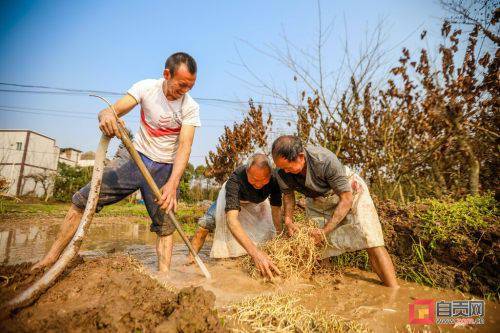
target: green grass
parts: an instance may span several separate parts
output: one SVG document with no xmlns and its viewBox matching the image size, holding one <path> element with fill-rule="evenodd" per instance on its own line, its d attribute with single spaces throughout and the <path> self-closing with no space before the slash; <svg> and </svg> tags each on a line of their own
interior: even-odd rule
<svg viewBox="0 0 500 333">
<path fill-rule="evenodd" d="M 460 290 L 468 292 L 470 288 L 477 288 L 478 283 L 483 287 L 485 282 L 478 282 L 478 278 L 473 271 L 475 266 L 480 266 L 482 262 L 471 268 L 465 263 L 461 264 L 462 258 L 449 258 L 446 248 L 453 247 L 456 253 L 468 253 L 474 245 L 478 243 L 484 233 L 495 233 L 499 226 L 499 210 L 498 203 L 491 192 L 484 195 L 468 196 L 456 201 L 431 199 L 422 200 L 415 205 L 408 206 L 408 213 L 414 227 L 410 251 L 408 255 L 393 256 L 398 276 L 406 280 L 433 287 L 442 287 L 446 288 L 455 287 Z M 481 289 L 482 296 L 489 299 L 496 299 L 498 295 L 497 291 L 493 290 L 486 292 Z M 462 271 L 466 279 L 471 279 L 466 283 L 461 283 L 456 276 L 454 282 L 449 282 L 457 272 Z M 457 263 L 450 263 L 450 259 L 455 259 Z M 455 285 L 449 285 L 449 283 L 458 283 Z"/>
<path fill-rule="evenodd" d="M 398 258 L 398 262 L 396 266 L 397 270 L 397 275 L 402 278 L 408 281 L 412 281 L 420 284 L 429 286 L 436 287 L 436 284 L 428 268 L 427 263 L 429 255 L 419 239 L 419 243 L 413 241 L 412 247 L 412 251 L 413 255 L 409 258 Z"/>
<path fill-rule="evenodd" d="M 492 193 L 484 195 L 468 196 L 461 200 L 452 202 L 440 201 L 436 199 L 428 199 L 421 202 L 428 208 L 424 211 L 415 213 L 422 223 L 422 237 L 430 242 L 430 246 L 434 247 L 436 242 L 447 241 L 451 241 L 456 244 L 461 244 L 464 237 L 469 237 L 470 233 L 487 228 L 492 223 L 498 223 L 499 210 L 495 199 Z"/>
<path fill-rule="evenodd" d="M 121 202 L 117 204 L 104 207 L 97 216 L 110 217 L 122 216 L 125 217 L 142 217 L 145 219 L 137 220 L 136 222 L 149 225 L 150 221 L 145 205 L 140 204 L 136 204 Z M 189 236 L 193 235 L 197 227 L 197 221 L 204 213 L 204 211 L 199 209 L 197 206 L 184 204 L 179 204 L 178 210 L 175 214 L 185 233 Z"/>
<path fill-rule="evenodd" d="M 330 260 L 334 267 L 342 269 L 349 267 L 356 267 L 361 269 L 368 270 L 369 266 L 369 259 L 367 251 L 361 250 L 362 251 L 348 252 L 344 253 L 337 256 L 331 257 Z"/>
<path fill-rule="evenodd" d="M 40 215 L 45 216 L 60 217 L 65 215 L 70 205 L 66 203 L 43 203 L 45 202 L 29 203 L 17 202 L 10 200 L 0 199 L 0 216 L 5 215 L 25 216 Z"/>
<path fill-rule="evenodd" d="M 194 234 L 198 226 L 196 223 L 182 223 L 182 227 L 185 233 L 189 236 L 195 235 Z"/>
<path fill-rule="evenodd" d="M 64 217 L 70 207 L 70 203 L 48 202 L 16 202 L 12 200 L 0 200 L 0 215 L 12 215 L 19 217 L 38 215 L 54 217 Z M 106 217 L 121 216 L 148 217 L 148 214 L 144 205 L 128 203 L 126 202 L 121 202 L 114 205 L 104 207 L 98 215 Z"/>
<path fill-rule="evenodd" d="M 70 203 L 48 202 L 17 202 L 12 200 L 0 199 L 0 219 L 6 220 L 10 217 L 21 218 L 45 217 L 59 218 L 63 218 L 70 207 Z M 149 216 L 145 206 L 141 204 L 130 203 L 123 201 L 116 204 L 104 207 L 96 216 L 101 217 L 138 217 L 143 219 L 133 219 L 133 222 L 138 223 L 150 224 Z M 192 235 L 197 227 L 197 220 L 204 214 L 204 210 L 197 206 L 180 203 L 176 216 L 187 235 Z"/>
<path fill-rule="evenodd" d="M 98 216 L 109 217 L 123 216 L 144 217 L 149 217 L 148 213 L 145 206 L 141 204 L 130 203 L 122 201 L 116 204 L 104 207 L 98 214 Z"/>
</svg>

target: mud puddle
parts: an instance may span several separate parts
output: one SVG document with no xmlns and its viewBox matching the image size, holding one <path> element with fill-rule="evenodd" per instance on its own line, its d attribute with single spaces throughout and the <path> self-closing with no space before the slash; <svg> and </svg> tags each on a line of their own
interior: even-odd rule
<svg viewBox="0 0 500 333">
<path fill-rule="evenodd" d="M 192 265 L 184 265 L 187 252 L 182 245 L 178 244 L 174 253 L 172 269 L 169 276 L 156 275 L 157 279 L 175 287 L 200 286 L 216 295 L 216 306 L 222 309 L 244 298 L 279 293 L 290 293 L 301 298 L 300 303 L 311 310 L 321 309 L 364 325 L 375 332 L 407 332 L 409 327 L 416 332 L 427 330 L 427 332 L 463 332 L 464 330 L 478 332 L 500 332 L 500 307 L 497 302 L 485 301 L 484 325 L 472 325 L 454 328 L 450 325 L 409 325 L 409 305 L 417 300 L 424 299 L 451 301 L 479 299 L 470 295 L 450 290 L 435 289 L 400 280 L 400 289 L 387 288 L 381 285 L 376 274 L 352 268 L 337 277 L 324 277 L 315 281 L 301 280 L 292 280 L 282 281 L 278 279 L 273 283 L 252 279 L 240 266 L 238 260 L 231 259 L 219 260 L 208 260 L 207 265 L 212 275 L 212 280 L 205 279 L 197 267 Z M 205 246 L 205 253 L 209 252 L 208 246 Z M 151 274 L 155 275 L 154 270 L 150 269 Z"/>
<path fill-rule="evenodd" d="M 141 263 L 149 274 L 161 282 L 178 289 L 193 286 L 200 286 L 216 295 L 215 306 L 222 310 L 229 305 L 244 298 L 281 292 L 290 292 L 300 297 L 303 305 L 312 309 L 318 308 L 365 325 L 375 332 L 406 332 L 409 321 L 409 304 L 420 299 L 431 299 L 436 301 L 467 300 L 474 297 L 458 292 L 429 288 L 417 284 L 400 281 L 401 289 L 393 290 L 381 286 L 375 274 L 355 269 L 348 270 L 339 278 L 327 279 L 323 282 L 302 280 L 267 282 L 250 278 L 239 265 L 238 260 L 213 260 L 209 258 L 210 244 L 206 244 L 202 251 L 201 255 L 214 279 L 206 280 L 195 265 L 186 265 L 187 248 L 181 243 L 175 243 L 171 273 L 167 276 L 156 273 L 156 255 L 154 247 L 156 236 L 149 231 L 149 226 L 132 222 L 130 218 L 95 218 L 89 234 L 85 240 L 80 254 L 89 259 L 113 252 L 126 252 Z M 9 264 L 38 260 L 47 251 L 56 235 L 61 218 L 41 222 L 0 223 L 0 261 Z M 452 328 L 450 325 L 430 326 L 412 325 L 411 329 L 418 332 L 427 329 L 433 332 L 462 331 L 499 332 L 500 307 L 498 303 L 485 301 L 485 325 Z"/>
<path fill-rule="evenodd" d="M 0 262 L 4 265 L 10 265 L 25 262 L 34 262 L 41 258 L 49 249 L 57 234 L 62 218 L 48 218 L 43 221 L 37 219 L 4 221 L 0 224 Z M 143 224 L 140 218 L 116 217 L 99 217 L 95 218 L 83 243 L 81 251 L 95 254 L 126 251 L 130 247 L 148 245 L 154 245 L 156 236 L 149 231 L 149 225 Z"/>
</svg>

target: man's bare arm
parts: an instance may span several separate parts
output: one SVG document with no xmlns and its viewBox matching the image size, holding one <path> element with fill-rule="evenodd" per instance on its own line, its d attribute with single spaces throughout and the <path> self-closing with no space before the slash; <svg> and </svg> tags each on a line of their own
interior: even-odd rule
<svg viewBox="0 0 500 333">
<path fill-rule="evenodd" d="M 226 213 L 229 229 L 238 242 L 247 252 L 251 257 L 255 256 L 258 250 L 254 243 L 250 239 L 242 227 L 238 219 L 239 211 L 237 210 L 231 210 Z"/>
<path fill-rule="evenodd" d="M 160 203 L 162 208 L 168 212 L 172 209 L 177 210 L 177 204 L 176 191 L 187 164 L 188 163 L 192 145 L 194 139 L 195 127 L 191 125 L 182 125 L 181 131 L 179 137 L 179 146 L 174 161 L 172 173 L 168 181 L 162 188 L 162 200 Z"/>
<path fill-rule="evenodd" d="M 238 242 L 247 252 L 251 256 L 254 261 L 257 268 L 261 273 L 262 275 L 272 279 L 273 277 L 273 270 L 277 275 L 282 274 L 279 270 L 270 259 L 267 255 L 258 249 L 248 236 L 242 227 L 238 219 L 239 210 L 231 210 L 226 213 L 226 217 L 228 222 L 229 229 Z"/>
<path fill-rule="evenodd" d="M 353 203 L 353 197 L 352 192 L 343 192 L 339 194 L 340 199 L 338 204 L 335 209 L 333 215 L 325 225 L 323 229 L 324 233 L 327 234 L 334 230 L 338 223 L 340 223 L 345 217 L 351 208 Z"/>
<path fill-rule="evenodd" d="M 284 214 L 285 224 L 289 223 L 293 223 L 293 213 L 295 205 L 295 197 L 293 192 L 289 193 L 285 193 L 283 196 Z"/>
<path fill-rule="evenodd" d="M 291 193 L 286 193 L 283 195 L 284 213 L 284 223 L 287 228 L 288 233 L 291 237 L 298 229 L 298 227 L 294 224 L 293 219 L 293 214 L 295 206 L 295 196 L 294 192 L 289 192 Z"/>
<path fill-rule="evenodd" d="M 118 127 L 116 122 L 116 118 L 112 110 L 109 107 L 99 112 L 98 117 L 99 123 L 99 127 L 104 134 L 110 137 L 116 136 L 119 137 Z M 132 96 L 127 94 L 114 103 L 113 107 L 118 117 L 122 117 L 133 109 L 138 103 Z M 121 125 L 125 126 L 125 123 L 120 118 Z"/>
<path fill-rule="evenodd" d="M 282 230 L 281 215 L 281 206 L 271 206 L 271 211 L 272 215 L 273 223 L 275 227 L 276 231 L 277 234 L 281 234 Z"/>
</svg>

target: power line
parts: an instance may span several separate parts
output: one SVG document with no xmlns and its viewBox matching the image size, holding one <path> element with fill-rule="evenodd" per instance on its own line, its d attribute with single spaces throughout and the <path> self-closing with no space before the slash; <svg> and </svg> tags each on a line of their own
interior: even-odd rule
<svg viewBox="0 0 500 333">
<path fill-rule="evenodd" d="M 27 110 L 32 110 L 68 114 L 84 115 L 88 115 L 95 116 L 91 119 L 95 119 L 97 117 L 97 113 L 93 112 L 76 111 L 66 110 L 47 108 L 37 108 L 20 106 L 4 105 L 0 105 L 0 108 L 9 111 L 6 109 L 12 109 L 12 112 L 16 112 L 18 110 L 24 111 Z M 226 122 L 230 119 L 214 118 L 206 118 L 202 117 L 201 120 L 204 121 L 221 121 Z M 129 119 L 139 119 L 139 117 L 128 114 Z M 37 114 L 44 114 L 42 113 L 34 113 Z"/>
<path fill-rule="evenodd" d="M 95 120 L 97 118 L 95 117 L 88 117 L 84 115 L 78 116 L 80 115 L 72 114 L 62 114 L 44 113 L 32 111 L 17 110 L 13 110 L 1 107 L 0 108 L 1 111 L 17 113 L 30 114 L 59 117 L 70 118 L 91 119 Z"/>
<path fill-rule="evenodd" d="M 23 90 L 5 89 L 0 89 L 0 92 L 4 92 L 21 93 L 25 93 L 42 94 L 46 94 L 65 95 L 79 95 L 84 96 L 89 94 L 83 93 L 70 92 L 54 91 L 45 91 L 27 90 Z"/>
<path fill-rule="evenodd" d="M 0 110 L 11 112 L 25 113 L 41 115 L 50 115 L 55 116 L 59 114 L 64 117 L 64 116 L 77 118 L 90 119 L 96 119 L 98 113 L 90 112 L 84 112 L 65 110 L 56 109 L 48 108 L 39 108 L 16 106 L 4 105 L 0 105 Z M 202 118 L 200 119 L 203 121 L 217 121 L 226 123 L 229 121 L 237 122 L 242 120 L 234 119 L 208 118 Z M 272 116 L 273 119 L 296 122 L 296 120 L 292 118 L 276 116 Z M 139 117 L 134 116 L 130 114 L 127 119 L 132 120 L 138 121 Z M 33 112 L 33 110 L 43 111 L 41 112 Z M 85 115 L 94 116 L 92 117 L 85 117 Z M 210 127 L 209 125 L 206 126 Z"/>
<path fill-rule="evenodd" d="M 1 107 L 0 106 L 0 111 L 27 114 L 33 114 L 37 115 L 46 116 L 69 118 L 87 119 L 91 120 L 95 120 L 98 118 L 94 117 L 91 117 L 83 115 L 66 113 L 68 114 L 51 113 L 43 112 L 28 111 L 20 110 L 13 110 Z M 223 128 L 229 125 L 203 125 L 199 128 Z M 125 121 L 130 122 L 135 124 L 139 122 L 140 122 L 139 118 L 130 118 Z"/>
<path fill-rule="evenodd" d="M 0 92 L 30 93 L 53 94 L 58 94 L 69 95 L 73 94 L 82 95 L 86 95 L 90 93 L 100 93 L 98 94 L 120 96 L 125 94 L 120 92 L 97 90 L 85 89 L 61 88 L 62 87 L 54 87 L 42 85 L 32 85 L 12 83 L 0 82 L 0 85 L 16 87 L 23 88 L 40 89 L 44 89 L 57 90 L 55 91 L 25 90 L 1 89 L 0 88 Z M 239 105 L 240 104 L 248 104 L 250 101 L 242 101 L 219 98 L 193 97 L 195 100 L 211 102 L 227 103 Z M 256 101 L 252 101 L 256 104 L 266 105 L 288 107 L 292 107 L 288 104 L 284 103 Z"/>
<path fill-rule="evenodd" d="M 54 91 L 23 90 L 5 89 L 0 89 L 0 92 L 15 93 L 28 93 L 33 94 L 54 95 L 75 96 L 88 97 L 89 93 L 94 93 L 94 91 L 80 92 Z M 221 99 L 209 98 L 193 98 L 197 101 L 200 101 L 210 103 L 230 103 L 234 105 L 238 104 L 239 105 L 247 104 L 249 102 L 235 101 L 225 100 Z M 268 102 L 254 102 L 257 104 L 266 104 L 282 110 L 283 111 L 289 111 L 284 104 L 276 104 Z M 121 96 L 124 94 L 117 93 L 113 93 L 112 96 Z M 229 110 L 239 112 L 240 110 L 231 109 Z M 107 95 L 102 93 L 100 94 Z"/>
<path fill-rule="evenodd" d="M 48 95 L 87 96 L 92 93 L 115 96 L 121 96 L 125 93 L 111 91 L 78 89 L 55 87 L 40 85 L 34 85 L 0 82 L 0 85 L 17 88 L 24 88 L 22 89 L 0 89 L 0 92 L 11 93 L 43 94 Z M 64 110 L 38 108 L 15 106 L 0 105 L 0 111 L 57 117 L 87 119 L 96 120 L 97 113 L 87 112 L 79 112 Z M 197 97 L 196 100 L 208 103 L 222 103 L 236 105 L 247 105 L 248 101 L 242 101 L 219 98 L 209 98 Z M 290 108 L 299 107 L 296 105 L 291 105 L 284 103 L 276 103 L 260 101 L 254 101 L 255 104 L 268 105 L 276 109 L 291 111 Z M 296 119 L 281 116 L 277 116 L 268 111 L 263 111 L 263 115 L 271 115 L 273 120 L 281 120 L 293 123 L 296 123 Z M 233 123 L 242 120 L 235 120 L 215 118 L 202 118 L 202 121 L 220 121 L 225 122 L 232 121 Z M 231 127 L 230 123 L 225 125 L 203 125 L 202 128 L 218 128 Z M 126 120 L 135 123 L 140 121 L 138 117 L 129 116 Z M 280 131 L 269 131 L 270 134 L 280 134 Z M 190 155 L 191 157 L 198 158 L 204 158 L 205 156 Z M 234 109 L 228 108 L 225 110 L 236 111 L 241 111 Z M 44 90 L 32 90 L 34 89 L 46 89 Z"/>
<path fill-rule="evenodd" d="M 48 89 L 65 91 L 70 92 L 78 92 L 87 94 L 90 92 L 99 93 L 109 95 L 123 95 L 117 92 L 107 91 L 98 90 L 78 89 L 54 87 L 53 87 L 41 85 L 32 85 L 20 84 L 12 83 L 0 82 L 0 85 L 13 86 L 15 87 L 28 88 Z"/>
<path fill-rule="evenodd" d="M 61 152 L 57 153 L 58 152 L 41 151 L 31 150 L 27 150 L 28 153 L 39 153 L 49 155 L 56 155 L 60 156 Z M 4 147 L 0 147 L 0 150 L 7 150 L 16 151 L 20 153 L 24 153 L 24 149 L 20 150 L 13 148 Z M 190 155 L 190 157 L 199 158 L 205 157 L 209 155 L 208 154 L 206 155 Z M 6 164 L 12 164 L 10 163 L 6 162 L 8 163 Z"/>
</svg>

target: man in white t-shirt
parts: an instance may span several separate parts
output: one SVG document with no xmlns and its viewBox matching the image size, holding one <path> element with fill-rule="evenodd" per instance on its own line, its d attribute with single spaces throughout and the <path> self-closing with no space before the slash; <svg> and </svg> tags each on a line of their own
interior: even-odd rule
<svg viewBox="0 0 500 333">
<path fill-rule="evenodd" d="M 172 234 L 175 229 L 167 214 L 171 209 L 176 210 L 179 183 L 189 159 L 196 126 L 200 127 L 199 106 L 187 93 L 195 85 L 197 68 L 195 60 L 188 54 L 180 52 L 172 55 L 167 59 L 163 73 L 163 78 L 142 80 L 133 85 L 122 98 L 113 105 L 119 117 L 132 110 L 136 105 L 140 105 L 141 122 L 139 130 L 134 139 L 134 144 L 147 168 L 162 191 L 162 200 L 157 203 L 154 196 L 134 162 L 126 151 L 119 154 L 104 170 L 100 194 L 97 206 L 97 212 L 104 206 L 115 203 L 136 191 L 140 190 L 152 222 L 150 230 L 157 233 L 156 247 L 158 258 L 158 271 L 167 272 L 169 268 L 173 244 Z M 32 270 L 52 265 L 58 258 L 77 230 L 89 195 L 90 184 L 88 184 L 73 195 L 72 203 L 54 243 L 44 258 L 34 265 Z M 112 110 L 108 108 L 99 113 L 99 127 L 103 133 L 110 137 L 119 136 L 116 120 Z"/>
</svg>

